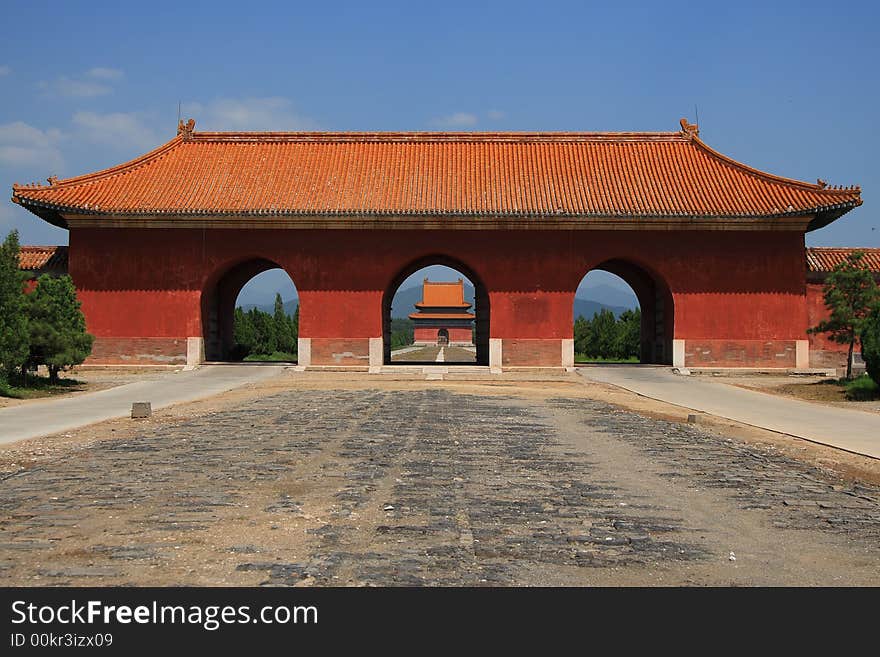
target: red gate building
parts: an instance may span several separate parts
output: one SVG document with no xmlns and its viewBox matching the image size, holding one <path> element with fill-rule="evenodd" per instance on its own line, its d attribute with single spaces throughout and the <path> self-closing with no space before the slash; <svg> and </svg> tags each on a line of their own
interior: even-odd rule
<svg viewBox="0 0 880 657">
<path fill-rule="evenodd" d="M 697 127 L 682 120 L 680 130 L 666 133 L 238 133 L 194 132 L 192 121 L 180 125 L 177 137 L 142 157 L 107 170 L 42 185 L 14 185 L 12 199 L 46 221 L 69 230 L 69 270 L 78 288 L 89 330 L 96 338 L 91 363 L 172 364 L 222 359 L 232 346 L 233 305 L 243 284 L 262 271 L 280 266 L 292 277 L 300 298 L 299 362 L 306 367 L 378 368 L 390 361 L 390 301 L 401 282 L 424 265 L 441 264 L 455 268 L 474 283 L 477 362 L 495 369 L 573 366 L 573 299 L 582 276 L 596 268 L 619 275 L 634 289 L 642 309 L 642 361 L 687 366 L 796 368 L 810 365 L 804 236 L 861 204 L 860 189 L 799 182 L 758 171 L 714 151 L 700 139 Z"/>
</svg>

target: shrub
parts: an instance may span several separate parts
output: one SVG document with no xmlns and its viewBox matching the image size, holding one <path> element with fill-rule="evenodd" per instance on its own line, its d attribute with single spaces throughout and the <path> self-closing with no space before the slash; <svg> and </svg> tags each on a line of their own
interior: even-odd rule
<svg viewBox="0 0 880 657">
<path fill-rule="evenodd" d="M 880 385 L 880 304 L 876 304 L 863 325 L 860 340 L 862 347 L 862 355 L 866 365 L 866 370 L 868 375 L 876 384 Z"/>
<path fill-rule="evenodd" d="M 853 401 L 868 401 L 880 398 L 880 386 L 868 376 L 862 376 L 848 382 L 845 393 L 846 399 Z"/>
</svg>

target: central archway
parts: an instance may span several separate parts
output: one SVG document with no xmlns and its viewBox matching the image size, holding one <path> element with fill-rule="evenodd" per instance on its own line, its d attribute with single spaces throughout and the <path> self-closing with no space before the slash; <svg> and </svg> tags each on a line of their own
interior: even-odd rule
<svg viewBox="0 0 880 657">
<path fill-rule="evenodd" d="M 422 257 L 411 262 L 399 271 L 389 283 L 384 292 L 382 305 L 383 321 L 383 360 L 386 365 L 392 364 L 391 330 L 392 326 L 392 305 L 395 294 L 405 280 L 421 269 L 435 265 L 440 265 L 458 271 L 470 280 L 474 287 L 474 323 L 473 340 L 476 351 L 475 356 L 475 364 L 489 366 L 489 345 L 490 307 L 488 291 L 482 280 L 470 266 L 455 258 L 440 254 L 435 254 Z"/>
</svg>

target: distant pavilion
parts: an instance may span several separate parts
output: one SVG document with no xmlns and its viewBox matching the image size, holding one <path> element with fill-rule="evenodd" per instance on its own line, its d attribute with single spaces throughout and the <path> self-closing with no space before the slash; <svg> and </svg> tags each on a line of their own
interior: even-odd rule
<svg viewBox="0 0 880 657">
<path fill-rule="evenodd" d="M 473 342 L 473 323 L 476 315 L 470 309 L 472 304 L 465 301 L 463 279 L 453 282 L 432 282 L 426 277 L 423 282 L 422 301 L 415 304 L 417 311 L 408 316 L 414 321 L 414 344 L 419 345 L 456 346 L 471 346 Z"/>
</svg>

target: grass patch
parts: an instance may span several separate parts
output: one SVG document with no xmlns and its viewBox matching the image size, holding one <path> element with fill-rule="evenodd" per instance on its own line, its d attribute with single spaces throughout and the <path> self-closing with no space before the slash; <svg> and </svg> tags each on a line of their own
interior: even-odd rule
<svg viewBox="0 0 880 657">
<path fill-rule="evenodd" d="M 597 357 L 590 357 L 584 354 L 575 354 L 575 363 L 634 363 L 636 364 L 640 362 L 639 358 L 635 356 L 630 357 L 626 359 L 605 358 Z"/>
<path fill-rule="evenodd" d="M 880 399 L 880 386 L 869 377 L 864 375 L 851 381 L 846 384 L 845 395 L 846 399 L 852 401 L 868 401 Z"/>
<path fill-rule="evenodd" d="M 48 376 L 29 374 L 24 381 L 18 380 L 13 384 L 5 381 L 0 381 L 0 397 L 19 399 L 27 399 L 51 396 L 81 389 L 85 386 L 84 382 L 74 379 L 61 378 L 57 383 L 50 383 Z"/>
<path fill-rule="evenodd" d="M 244 362 L 296 362 L 298 354 L 286 352 L 277 352 L 277 351 L 270 354 L 251 354 L 244 358 Z"/>
</svg>

